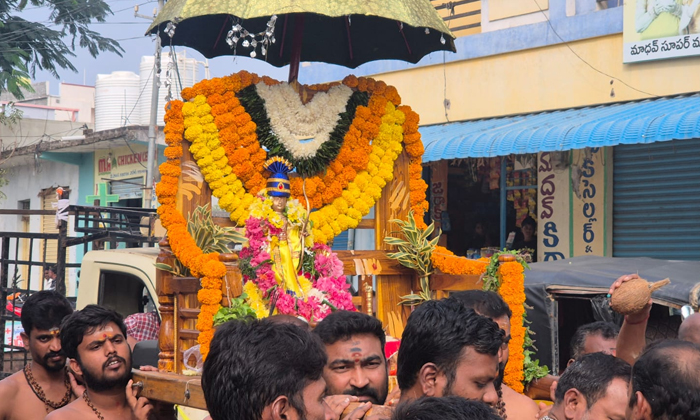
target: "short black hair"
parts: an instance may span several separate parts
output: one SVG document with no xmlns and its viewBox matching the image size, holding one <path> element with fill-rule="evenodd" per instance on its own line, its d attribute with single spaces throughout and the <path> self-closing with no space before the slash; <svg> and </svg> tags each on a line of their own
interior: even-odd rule
<svg viewBox="0 0 700 420">
<path fill-rule="evenodd" d="M 127 330 L 121 315 L 113 310 L 96 305 L 87 305 L 84 309 L 74 312 L 69 316 L 65 318 L 61 324 L 61 346 L 67 357 L 80 361 L 78 347 L 82 342 L 85 335 L 93 333 L 97 328 L 102 327 L 110 322 L 114 322 L 119 328 L 124 337 L 127 338 Z"/>
<path fill-rule="evenodd" d="M 454 298 L 463 303 L 466 307 L 474 310 L 479 314 L 493 319 L 500 318 L 504 316 L 511 318 L 513 312 L 498 293 L 491 291 L 473 290 L 450 293 L 450 298 Z"/>
<path fill-rule="evenodd" d="M 57 270 L 56 265 L 50 265 L 46 267 L 46 270 L 50 270 L 51 271 L 55 274 L 57 273 Z"/>
<path fill-rule="evenodd" d="M 599 399 L 605 396 L 610 383 L 617 377 L 628 384 L 631 376 L 631 368 L 629 364 L 622 360 L 611 355 L 600 353 L 593 353 L 591 354 L 583 355 L 569 366 L 559 380 L 555 393 L 555 403 L 557 404 L 563 401 L 566 392 L 572 389 L 577 389 L 586 399 L 588 409 Z"/>
<path fill-rule="evenodd" d="M 448 396 L 446 397 L 427 397 L 419 398 L 415 400 L 400 404 L 396 409 L 391 418 L 393 420 L 500 420 L 501 418 L 487 405 L 480 401 L 468 400 L 464 398 L 456 396 Z"/>
<path fill-rule="evenodd" d="M 403 333 L 397 360 L 397 378 L 399 386 L 402 391 L 408 390 L 416 383 L 419 371 L 427 363 L 433 363 L 448 376 L 448 388 L 455 379 L 455 369 L 466 347 L 474 347 L 477 352 L 496 356 L 503 342 L 503 332 L 495 322 L 488 318 L 477 314 L 474 310 L 466 308 L 462 303 L 454 299 L 430 300 L 422 304 L 410 315 Z"/>
<path fill-rule="evenodd" d="M 67 316 L 74 312 L 70 303 L 64 296 L 57 292 L 52 290 L 46 290 L 32 294 L 23 305 L 21 315 L 21 323 L 25 333 L 29 336 L 33 328 L 41 330 L 48 330 L 54 327 L 61 325 L 61 321 Z"/>
<path fill-rule="evenodd" d="M 331 345 L 340 340 L 347 340 L 356 335 L 366 334 L 375 336 L 381 342 L 381 349 L 384 349 L 386 342 L 386 337 L 381 322 L 377 319 L 369 315 L 360 312 L 342 311 L 336 311 L 325 317 L 314 329 L 314 333 L 318 335 L 324 344 Z"/>
<path fill-rule="evenodd" d="M 521 228 L 527 225 L 529 225 L 533 227 L 533 228 L 536 227 L 536 221 L 530 216 L 528 216 L 522 220 L 521 224 Z"/>
<path fill-rule="evenodd" d="M 305 411 L 301 392 L 309 383 L 320 379 L 327 361 L 325 349 L 319 338 L 308 330 L 292 324 L 249 319 L 228 322 L 218 327 L 211 343 L 210 351 L 204 364 L 201 382 L 209 413 L 214 420 L 259 420 L 265 407 L 272 403 L 278 396 L 287 396 L 292 406 L 303 416 Z"/>
<path fill-rule="evenodd" d="M 584 354 L 585 348 L 585 343 L 588 336 L 595 335 L 600 335 L 605 339 L 613 340 L 616 339 L 619 333 L 619 327 L 612 322 L 600 321 L 586 324 L 579 327 L 574 334 L 571 341 L 571 359 L 577 360 Z"/>
<path fill-rule="evenodd" d="M 653 419 L 671 420 L 696 419 L 700 418 L 700 383 L 697 376 L 700 371 L 700 348 L 693 343 L 679 340 L 668 340 L 651 344 L 637 360 L 632 370 L 632 387 L 630 408 L 636 403 L 636 391 L 641 392 L 651 407 Z"/>
</svg>

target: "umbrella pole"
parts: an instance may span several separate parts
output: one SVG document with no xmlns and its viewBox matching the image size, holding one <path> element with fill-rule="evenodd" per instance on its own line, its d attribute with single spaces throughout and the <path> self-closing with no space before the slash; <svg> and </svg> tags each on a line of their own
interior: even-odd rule
<svg viewBox="0 0 700 420">
<path fill-rule="evenodd" d="M 289 77 L 288 82 L 291 83 L 297 82 L 298 78 L 302 44 L 303 39 L 304 21 L 304 14 L 299 13 L 295 17 L 295 23 L 290 60 Z"/>
</svg>

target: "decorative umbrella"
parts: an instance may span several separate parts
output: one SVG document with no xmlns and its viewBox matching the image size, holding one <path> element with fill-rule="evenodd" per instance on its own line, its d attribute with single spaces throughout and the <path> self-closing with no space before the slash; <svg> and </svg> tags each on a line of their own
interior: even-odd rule
<svg viewBox="0 0 700 420">
<path fill-rule="evenodd" d="M 425 55 L 438 50 L 455 51 L 454 36 L 428 0 L 169 0 L 148 30 L 146 34 L 158 33 L 164 45 L 176 45 L 194 48 L 208 58 L 226 55 L 240 55 L 258 58 L 278 67 L 290 64 L 290 82 L 297 79 L 299 61 L 314 61 L 336 64 L 352 68 L 373 60 L 393 59 L 416 63 Z"/>
</svg>

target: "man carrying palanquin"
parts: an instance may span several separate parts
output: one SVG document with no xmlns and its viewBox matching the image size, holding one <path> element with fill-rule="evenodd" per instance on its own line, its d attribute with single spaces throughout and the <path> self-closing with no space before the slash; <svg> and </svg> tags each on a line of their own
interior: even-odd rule
<svg viewBox="0 0 700 420">
<path fill-rule="evenodd" d="M 148 420 L 153 408 L 148 399 L 138 396 L 139 388 L 132 387 L 131 372 L 131 350 L 126 339 L 126 327 L 121 316 L 114 311 L 95 305 L 88 305 L 83 310 L 75 312 L 64 320 L 61 325 L 63 334 L 61 339 L 63 348 L 69 359 L 71 370 L 84 380 L 85 389 L 81 397 L 64 407 L 49 414 L 46 420 L 74 420 L 78 419 L 95 420 Z"/>
<path fill-rule="evenodd" d="M 54 291 L 41 291 L 30 296 L 22 307 L 21 322 L 24 329 L 21 335 L 26 350 L 30 353 L 32 361 L 27 364 L 22 371 L 16 373 L 0 382 L 0 420 L 37 420 L 45 418 L 47 414 L 68 404 L 74 399 L 68 371 L 66 369 L 66 355 L 62 350 L 59 325 L 64 318 L 72 313 L 73 309 L 65 297 Z"/>
</svg>

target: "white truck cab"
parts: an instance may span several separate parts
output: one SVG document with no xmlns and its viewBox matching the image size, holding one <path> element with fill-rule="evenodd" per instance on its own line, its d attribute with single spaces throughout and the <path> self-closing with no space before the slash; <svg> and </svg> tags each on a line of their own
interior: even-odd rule
<svg viewBox="0 0 700 420">
<path fill-rule="evenodd" d="M 117 311 L 124 317 L 139 312 L 148 312 L 158 308 L 156 289 L 156 272 L 155 263 L 160 249 L 155 248 L 136 248 L 90 251 L 84 255 L 81 265 L 81 269 L 76 308 L 81 309 L 90 304 L 98 304 Z"/>
</svg>

